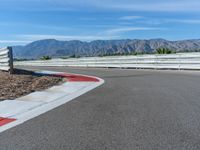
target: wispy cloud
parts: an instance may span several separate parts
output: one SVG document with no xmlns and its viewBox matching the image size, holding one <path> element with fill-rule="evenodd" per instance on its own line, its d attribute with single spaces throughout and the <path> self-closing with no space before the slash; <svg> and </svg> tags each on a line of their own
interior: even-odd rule
<svg viewBox="0 0 200 150">
<path fill-rule="evenodd" d="M 20 40 L 0 40 L 0 43 L 20 43 L 18 44 L 23 43 L 28 43 L 32 41 Z"/>
<path fill-rule="evenodd" d="M 163 28 L 159 28 L 147 27 L 122 27 L 120 28 L 116 28 L 108 30 L 107 29 L 107 34 L 111 34 L 112 35 L 121 33 L 125 32 L 138 31 L 143 31 L 147 30 L 145 31 L 152 30 L 163 30 Z"/>
<path fill-rule="evenodd" d="M 24 45 L 29 43 L 33 41 L 23 40 L 0 40 L 0 47 L 14 46 L 19 45 Z"/>
<path fill-rule="evenodd" d="M 150 0 L 152 1 L 147 0 L 139 1 L 140 0 L 134 1 L 127 0 L 127 2 L 123 1 L 116 2 L 111 0 L 109 4 L 109 2 L 106 3 L 102 3 L 102 7 L 115 9 L 127 11 L 141 11 L 164 12 L 172 12 L 170 11 L 178 12 L 180 11 L 185 12 L 189 12 L 200 11 L 199 7 L 200 5 L 200 1 L 198 0 L 189 1 L 187 0 L 170 0 L 166 1 Z"/>
<path fill-rule="evenodd" d="M 94 40 L 109 39 L 119 38 L 119 36 L 110 36 L 94 35 L 54 35 L 38 34 L 29 34 L 25 35 L 17 35 L 18 38 L 21 38 L 33 41 L 37 40 L 48 39 L 55 39 L 64 41 L 67 40 L 75 40 L 90 41 Z"/>
<path fill-rule="evenodd" d="M 124 16 L 119 18 L 121 20 L 131 20 L 145 18 L 141 16 Z"/>
<path fill-rule="evenodd" d="M 96 40 L 104 40 L 117 39 L 122 38 L 121 35 L 121 33 L 135 31 L 139 31 L 158 30 L 162 30 L 163 28 L 144 27 L 143 27 L 120 27 L 118 28 L 114 28 L 102 31 L 102 32 L 97 33 L 93 35 L 61 35 L 43 34 L 30 34 L 16 35 L 12 37 L 15 37 L 17 39 L 27 39 L 21 42 L 33 41 L 45 39 L 55 39 L 64 41 L 73 40 L 89 41 Z"/>
<path fill-rule="evenodd" d="M 185 24 L 200 24 L 200 19 L 175 19 L 163 18 L 165 19 L 161 18 L 146 18 L 148 17 L 144 18 L 145 19 L 135 21 L 135 23 L 140 23 L 140 24 L 157 26 L 163 24 L 169 23 L 172 24 L 176 23 Z M 134 23 L 131 22 L 123 22 L 120 24 L 125 24 L 129 25 Z"/>
<path fill-rule="evenodd" d="M 198 0 L 170 0 L 166 1 L 156 0 L 116 0 L 83 0 L 72 0 L 74 1 L 66 0 L 17 0 L 1 0 L 1 4 L 0 8 L 5 9 L 5 8 L 16 9 L 42 11 L 76 11 L 85 10 L 86 12 L 85 8 L 90 8 L 87 10 L 97 10 L 98 8 L 98 11 L 104 9 L 112 9 L 128 11 L 152 11 L 154 12 L 161 11 L 172 12 L 170 11 L 179 12 L 177 11 L 189 12 L 200 11 L 199 6 L 200 8 L 200 1 Z"/>
<path fill-rule="evenodd" d="M 165 22 L 171 22 L 169 23 L 173 22 L 178 23 L 193 24 L 200 24 L 200 19 L 166 19 Z"/>
<path fill-rule="evenodd" d="M 56 30 L 63 31 L 67 31 L 72 30 L 68 27 L 60 26 L 51 25 L 39 24 L 34 23 L 20 22 L 0 22 L 0 26 L 13 27 L 27 27 L 35 29 L 41 29 Z"/>
</svg>

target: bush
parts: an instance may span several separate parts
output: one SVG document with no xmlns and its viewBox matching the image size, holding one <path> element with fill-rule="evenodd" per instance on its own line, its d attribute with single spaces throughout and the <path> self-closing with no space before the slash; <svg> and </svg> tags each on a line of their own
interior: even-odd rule
<svg viewBox="0 0 200 150">
<path fill-rule="evenodd" d="M 39 59 L 43 60 L 49 60 L 53 59 L 49 56 L 44 56 Z"/>
<path fill-rule="evenodd" d="M 160 54 L 170 54 L 174 53 L 174 51 L 167 48 L 160 48 L 156 49 L 157 53 Z"/>
</svg>

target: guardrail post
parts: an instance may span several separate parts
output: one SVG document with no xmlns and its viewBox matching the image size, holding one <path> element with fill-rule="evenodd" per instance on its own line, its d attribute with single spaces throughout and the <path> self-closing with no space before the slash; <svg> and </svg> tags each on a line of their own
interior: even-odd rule
<svg viewBox="0 0 200 150">
<path fill-rule="evenodd" d="M 13 64 L 13 54 L 12 47 L 7 47 L 9 51 L 9 55 L 8 53 L 9 59 L 9 64 L 10 70 L 9 68 L 9 73 L 12 74 L 14 73 Z"/>
<path fill-rule="evenodd" d="M 120 58 L 118 58 L 119 62 L 119 68 L 122 69 L 122 62 Z"/>
<path fill-rule="evenodd" d="M 181 57 L 179 53 L 178 57 L 179 61 L 178 60 L 179 65 L 178 63 L 179 67 L 179 70 L 181 70 Z"/>
<path fill-rule="evenodd" d="M 138 56 L 136 56 L 136 69 L 138 69 Z"/>
<path fill-rule="evenodd" d="M 155 54 L 154 61 L 154 69 L 157 70 L 158 70 L 158 56 L 159 55 Z"/>
</svg>

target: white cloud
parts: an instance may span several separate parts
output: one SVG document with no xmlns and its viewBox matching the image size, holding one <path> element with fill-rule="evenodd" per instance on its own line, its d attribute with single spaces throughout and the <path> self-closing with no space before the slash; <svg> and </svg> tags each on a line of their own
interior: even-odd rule
<svg viewBox="0 0 200 150">
<path fill-rule="evenodd" d="M 144 18 L 141 16 L 124 16 L 119 18 L 121 20 L 132 20 Z"/>
<path fill-rule="evenodd" d="M 99 40 L 104 40 L 117 39 L 121 37 L 119 36 L 115 36 L 109 35 L 111 36 L 105 35 L 106 36 L 90 35 L 85 35 L 87 36 L 81 35 L 74 35 L 70 36 L 62 35 L 54 35 L 38 34 L 29 34 L 25 35 L 13 35 L 12 37 L 16 38 L 17 39 L 23 39 L 21 40 L 0 40 L 0 45 L 4 47 L 10 45 L 8 46 L 17 45 L 22 45 L 30 43 L 34 41 L 46 39 L 54 39 L 63 41 L 74 40 L 88 41 Z"/>
<path fill-rule="evenodd" d="M 105 30 L 99 33 L 97 33 L 93 35 L 60 35 L 42 34 L 32 34 L 16 35 L 12 37 L 15 37 L 17 39 L 24 39 L 28 41 L 33 41 L 45 39 L 55 39 L 63 41 L 72 40 L 90 41 L 95 40 L 104 40 L 117 39 L 122 38 L 120 34 L 124 32 L 135 31 L 155 30 L 161 30 L 161 28 L 143 27 L 120 27 L 118 28 L 114 28 L 107 30 Z M 20 42 L 24 43 L 23 42 L 23 41 Z"/>
<path fill-rule="evenodd" d="M 112 35 L 124 32 L 137 31 L 153 30 L 161 30 L 164 28 L 160 28 L 146 27 L 120 27 L 122 28 L 118 28 L 107 30 L 107 33 Z"/>
<path fill-rule="evenodd" d="M 185 24 L 194 24 L 192 25 L 196 24 L 200 24 L 200 19 L 152 19 L 151 18 L 137 22 L 139 23 L 151 25 L 157 25 L 169 23 L 172 24 L 176 23 Z"/>
<path fill-rule="evenodd" d="M 0 26 L 7 27 L 27 27 L 36 29 L 40 29 L 44 30 L 42 29 L 56 30 L 67 31 L 72 30 L 68 27 L 60 26 L 47 25 L 43 24 L 37 24 L 25 22 L 14 22 L 10 21 L 12 22 L 0 22 Z"/>
<path fill-rule="evenodd" d="M 88 7 L 96 9 L 96 8 L 115 9 L 129 11 L 155 11 L 153 12 L 160 11 L 168 11 L 166 12 L 175 11 L 182 11 L 186 12 L 190 11 L 200 11 L 199 6 L 200 8 L 200 1 L 198 0 L 152 0 L 83 0 L 75 0 L 71 1 L 67 0 L 56 0 L 58 1 L 52 0 L 47 0 L 52 2 L 50 3 L 55 6 L 55 5 L 61 8 L 62 7 L 68 8 L 70 7 L 75 8 L 80 7 L 84 8 L 88 8 Z"/>
<path fill-rule="evenodd" d="M 181 23 L 190 24 L 200 24 L 200 19 L 167 19 L 164 21 L 169 22 Z"/>
<path fill-rule="evenodd" d="M 189 24 L 200 24 L 200 19 L 171 19 L 167 18 L 165 19 L 161 18 L 163 19 L 159 18 L 145 18 L 141 20 L 137 20 L 136 23 L 144 24 L 148 25 L 152 25 L 156 26 L 154 25 L 159 25 L 168 23 L 172 24 L 174 23 Z M 119 24 L 130 25 L 134 23 L 131 22 L 123 22 Z"/>
<path fill-rule="evenodd" d="M 32 41 L 20 40 L 0 40 L 0 43 L 20 43 L 18 44 L 23 43 L 28 43 Z"/>
<path fill-rule="evenodd" d="M 167 0 L 169 1 L 163 0 L 72 0 L 74 1 L 66 0 L 15 0 L 1 0 L 1 3 L 0 8 L 5 9 L 5 8 L 16 9 L 33 10 L 50 11 L 48 10 L 57 11 L 67 11 L 71 10 L 73 11 L 77 11 L 84 10 L 82 11 L 90 10 L 94 10 L 111 9 L 121 10 L 128 11 L 154 11 L 152 12 L 163 11 L 169 12 L 173 11 L 176 12 L 180 11 L 185 12 L 199 12 L 200 2 L 199 0 Z"/>
<path fill-rule="evenodd" d="M 147 11 L 158 12 L 156 11 L 163 12 L 161 11 L 168 12 L 172 12 L 170 11 L 177 12 L 181 11 L 184 12 L 189 12 L 200 11 L 199 6 L 200 8 L 200 1 L 198 0 L 170 0 L 166 1 L 154 0 L 140 0 L 132 1 L 128 0 L 122 1 L 115 1 L 111 0 L 106 3 L 104 3 L 102 2 L 99 6 L 100 7 L 109 8 L 127 11 Z M 96 5 L 97 6 L 98 8 L 98 5 Z"/>
<path fill-rule="evenodd" d="M 17 35 L 17 37 L 30 40 L 32 41 L 46 39 L 51 39 L 64 40 L 62 41 L 69 40 L 75 40 L 90 41 L 94 40 L 109 39 L 119 38 L 119 36 L 110 36 L 94 35 L 54 35 L 38 34 L 29 34 L 25 35 Z"/>
<path fill-rule="evenodd" d="M 24 45 L 29 43 L 33 41 L 23 40 L 0 40 L 0 47 L 14 46 L 19 45 Z"/>
</svg>

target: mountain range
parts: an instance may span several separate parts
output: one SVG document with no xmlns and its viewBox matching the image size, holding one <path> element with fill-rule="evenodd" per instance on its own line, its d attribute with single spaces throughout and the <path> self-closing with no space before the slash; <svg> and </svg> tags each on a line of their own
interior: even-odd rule
<svg viewBox="0 0 200 150">
<path fill-rule="evenodd" d="M 14 58 L 22 59 L 35 59 L 40 58 L 43 56 L 59 57 L 76 55 L 77 56 L 97 56 L 111 54 L 127 53 L 125 54 L 136 52 L 140 53 L 143 52 L 147 53 L 151 53 L 155 52 L 157 48 L 167 48 L 177 52 L 187 52 L 200 51 L 200 39 L 188 40 L 174 41 L 170 41 L 163 39 L 140 40 L 136 39 L 130 40 L 131 39 L 121 40 L 99 40 L 88 42 L 79 41 L 75 40 L 71 41 L 60 41 L 53 39 L 45 39 L 47 40 L 42 40 L 36 41 L 24 46 L 13 46 L 13 52 Z"/>
</svg>

